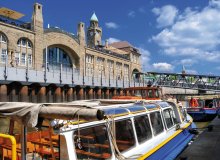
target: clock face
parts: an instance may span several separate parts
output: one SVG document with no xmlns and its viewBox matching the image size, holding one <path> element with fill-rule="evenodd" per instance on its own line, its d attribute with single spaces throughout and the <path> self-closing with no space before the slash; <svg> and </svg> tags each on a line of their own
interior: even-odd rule
<svg viewBox="0 0 220 160">
<path fill-rule="evenodd" d="M 93 32 L 90 32 L 90 36 L 93 36 Z"/>
</svg>

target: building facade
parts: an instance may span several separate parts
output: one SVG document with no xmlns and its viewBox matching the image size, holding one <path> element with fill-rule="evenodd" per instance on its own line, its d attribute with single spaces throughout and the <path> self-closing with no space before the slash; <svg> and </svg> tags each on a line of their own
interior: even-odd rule
<svg viewBox="0 0 220 160">
<path fill-rule="evenodd" d="M 110 44 L 107 42 L 102 46 L 102 29 L 99 25 L 98 19 L 94 13 L 90 20 L 90 25 L 87 29 L 82 21 L 78 25 L 77 34 L 69 33 L 57 27 L 52 27 L 44 28 L 42 4 L 35 3 L 31 23 L 22 22 L 2 16 L 0 16 L 0 93 L 0 101 L 16 101 L 39 102 L 52 102 L 71 101 L 77 99 L 110 98 L 114 95 L 125 94 L 122 88 L 138 85 L 144 85 L 144 83 L 136 82 L 134 74 L 141 71 L 140 58 L 140 54 L 138 50 L 127 42 L 121 42 Z"/>
</svg>

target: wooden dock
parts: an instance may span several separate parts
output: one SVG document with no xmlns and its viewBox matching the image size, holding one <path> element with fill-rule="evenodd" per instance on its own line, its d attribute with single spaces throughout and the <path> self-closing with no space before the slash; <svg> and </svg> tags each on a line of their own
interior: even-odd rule
<svg viewBox="0 0 220 160">
<path fill-rule="evenodd" d="M 207 129 L 204 130 L 198 137 L 183 153 L 178 156 L 176 160 L 219 160 L 220 158 L 220 119 L 217 117 L 209 124 L 214 126 L 212 131 L 210 131 Z"/>
</svg>

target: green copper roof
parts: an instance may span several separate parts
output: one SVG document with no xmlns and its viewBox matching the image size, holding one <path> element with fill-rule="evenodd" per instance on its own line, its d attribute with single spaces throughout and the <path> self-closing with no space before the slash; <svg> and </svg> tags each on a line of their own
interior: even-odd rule
<svg viewBox="0 0 220 160">
<path fill-rule="evenodd" d="M 94 12 L 90 20 L 90 21 L 94 21 L 98 22 L 98 19 L 95 13 L 96 12 Z"/>
</svg>

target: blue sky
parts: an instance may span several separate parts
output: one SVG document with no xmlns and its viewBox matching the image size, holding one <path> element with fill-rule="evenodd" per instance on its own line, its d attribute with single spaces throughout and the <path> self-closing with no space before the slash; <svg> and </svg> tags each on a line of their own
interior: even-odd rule
<svg viewBox="0 0 220 160">
<path fill-rule="evenodd" d="M 48 23 L 51 26 L 57 26 L 69 32 L 76 33 L 77 24 L 81 21 L 89 25 L 89 20 L 94 10 L 98 18 L 103 31 L 103 42 L 106 38 L 111 42 L 122 40 L 126 40 L 136 47 L 139 48 L 142 54 L 143 71 L 174 72 L 180 72 L 184 64 L 187 73 L 220 75 L 220 0 L 133 0 L 113 0 L 109 1 L 99 0 L 81 0 L 76 1 L 70 0 L 30 0 L 26 1 L 18 0 L 0 0 L 0 6 L 13 9 L 25 14 L 26 16 L 21 19 L 24 21 L 30 21 L 34 3 L 37 2 L 43 4 L 44 24 L 46 28 Z"/>
</svg>

